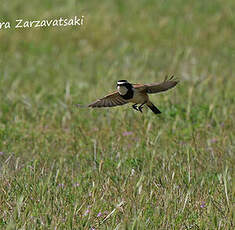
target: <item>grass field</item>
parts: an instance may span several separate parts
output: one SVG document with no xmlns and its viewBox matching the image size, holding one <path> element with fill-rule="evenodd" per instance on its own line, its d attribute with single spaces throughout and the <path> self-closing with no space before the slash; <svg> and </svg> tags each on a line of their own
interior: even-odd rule
<svg viewBox="0 0 235 230">
<path fill-rule="evenodd" d="M 235 1 L 210 0 L 140 1 L 128 0 L 110 1 L 106 0 L 96 1 L 27 1 L 20 3 L 16 0 L 5 3 L 1 3 L 0 14 L 0 21 L 14 21 L 19 18 L 26 20 L 79 16 L 84 15 L 85 23 L 80 27 L 57 27 L 21 29 L 0 29 L 0 217 L 0 229 L 234 229 L 234 208 L 235 120 Z M 75 104 L 87 104 L 101 97 L 115 89 L 117 79 L 126 79 L 134 83 L 149 83 L 162 81 L 166 75 L 175 75 L 181 82 L 176 88 L 165 93 L 151 96 L 151 100 L 163 112 L 158 117 L 145 108 L 143 114 L 134 111 L 130 105 L 106 109 L 78 109 Z"/>
</svg>

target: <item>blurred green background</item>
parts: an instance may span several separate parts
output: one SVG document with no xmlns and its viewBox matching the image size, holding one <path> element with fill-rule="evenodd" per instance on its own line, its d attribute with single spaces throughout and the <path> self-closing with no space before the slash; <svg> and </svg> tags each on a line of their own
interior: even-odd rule
<svg viewBox="0 0 235 230">
<path fill-rule="evenodd" d="M 233 0 L 211 0 L 207 1 L 179 0 L 140 1 L 128 0 L 110 1 L 106 0 L 96 1 L 57 0 L 27 1 L 21 2 L 13 0 L 1 2 L 0 13 L 0 22 L 10 21 L 13 28 L 0 30 L 0 171 L 1 188 L 0 199 L 1 206 L 0 225 L 2 229 L 187 229 L 233 229 L 232 204 L 234 200 L 234 188 L 232 184 L 232 173 L 234 163 L 235 71 L 235 4 Z M 163 113 L 158 117 L 146 109 L 143 114 L 138 113 L 126 105 L 122 107 L 96 110 L 80 109 L 74 106 L 78 103 L 87 104 L 114 90 L 117 80 L 124 79 L 134 83 L 149 83 L 162 81 L 166 75 L 175 75 L 181 82 L 176 88 L 163 94 L 152 95 L 151 99 Z M 84 15 L 84 25 L 79 27 L 57 27 L 14 29 L 15 20 L 21 18 L 25 20 L 36 20 L 80 17 Z"/>
</svg>

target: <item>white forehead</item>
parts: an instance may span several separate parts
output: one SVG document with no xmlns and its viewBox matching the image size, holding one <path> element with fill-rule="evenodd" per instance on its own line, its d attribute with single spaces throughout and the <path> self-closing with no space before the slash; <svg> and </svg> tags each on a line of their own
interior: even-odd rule
<svg viewBox="0 0 235 230">
<path fill-rule="evenodd" d="M 123 85 L 129 83 L 126 81 L 127 82 L 119 81 L 116 83 L 119 85 Z"/>
</svg>

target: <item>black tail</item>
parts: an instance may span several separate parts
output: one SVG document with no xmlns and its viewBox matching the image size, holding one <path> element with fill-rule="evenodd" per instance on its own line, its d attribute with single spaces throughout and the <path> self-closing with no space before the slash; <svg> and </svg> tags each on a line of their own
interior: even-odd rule
<svg viewBox="0 0 235 230">
<path fill-rule="evenodd" d="M 152 112 L 156 114 L 160 114 L 161 112 L 153 103 L 149 102 L 147 105 L 152 111 Z"/>
</svg>

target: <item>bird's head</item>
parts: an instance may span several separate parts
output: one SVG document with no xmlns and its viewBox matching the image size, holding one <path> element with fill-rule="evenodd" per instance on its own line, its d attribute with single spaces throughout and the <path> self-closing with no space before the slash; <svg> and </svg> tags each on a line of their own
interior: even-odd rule
<svg viewBox="0 0 235 230">
<path fill-rule="evenodd" d="M 117 81 L 117 88 L 118 92 L 122 95 L 125 95 L 126 94 L 128 90 L 132 88 L 132 84 L 130 83 L 126 80 L 121 80 Z"/>
</svg>

